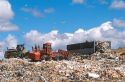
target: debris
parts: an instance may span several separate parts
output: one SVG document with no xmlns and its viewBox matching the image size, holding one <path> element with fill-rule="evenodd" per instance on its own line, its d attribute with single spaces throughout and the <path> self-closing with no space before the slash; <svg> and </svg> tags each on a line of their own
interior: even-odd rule
<svg viewBox="0 0 125 82">
<path fill-rule="evenodd" d="M 95 73 L 88 73 L 88 77 L 97 78 L 99 78 L 99 75 Z"/>
<path fill-rule="evenodd" d="M 124 82 L 125 76 L 125 61 L 122 59 L 117 55 L 114 55 L 117 53 L 107 52 L 102 53 L 98 52 L 95 52 L 97 53 L 93 53 L 93 54 L 86 57 L 83 55 L 74 55 L 77 53 L 73 53 L 73 55 L 70 60 L 65 60 L 57 61 L 51 60 L 47 61 L 43 60 L 39 62 L 29 62 L 29 59 L 23 59 L 15 58 L 5 59 L 0 61 L 0 82 L 10 82 L 8 81 L 17 82 L 83 82 L 91 82 L 95 81 L 103 82 L 103 81 L 107 82 L 111 82 L 115 80 L 115 82 Z"/>
<path fill-rule="evenodd" d="M 109 41 L 96 41 L 95 47 L 96 45 L 96 51 L 99 52 L 104 53 L 105 52 L 109 52 L 111 48 L 111 42 Z"/>
</svg>

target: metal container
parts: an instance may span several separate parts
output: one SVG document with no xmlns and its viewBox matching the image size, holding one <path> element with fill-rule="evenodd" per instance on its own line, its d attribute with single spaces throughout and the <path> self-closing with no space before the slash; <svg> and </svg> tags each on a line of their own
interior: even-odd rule
<svg viewBox="0 0 125 82">
<path fill-rule="evenodd" d="M 101 52 L 102 50 L 103 52 L 107 50 L 107 49 L 111 49 L 111 42 L 109 41 L 90 41 L 92 42 L 85 41 L 87 42 L 73 44 L 67 45 L 67 50 L 73 53 L 87 54 L 91 54 L 96 52 L 97 51 Z"/>
</svg>

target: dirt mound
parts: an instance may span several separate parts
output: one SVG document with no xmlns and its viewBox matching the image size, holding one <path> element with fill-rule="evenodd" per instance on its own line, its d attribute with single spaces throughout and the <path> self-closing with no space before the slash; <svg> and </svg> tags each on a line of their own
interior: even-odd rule
<svg viewBox="0 0 125 82">
<path fill-rule="evenodd" d="M 125 53 L 125 48 L 119 48 L 117 49 L 112 50 L 116 52 L 119 53 Z"/>
</svg>

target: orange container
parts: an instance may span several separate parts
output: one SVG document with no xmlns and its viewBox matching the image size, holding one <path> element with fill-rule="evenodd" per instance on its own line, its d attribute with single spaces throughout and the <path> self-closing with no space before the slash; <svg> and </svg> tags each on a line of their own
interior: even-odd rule
<svg viewBox="0 0 125 82">
<path fill-rule="evenodd" d="M 30 52 L 29 57 L 31 59 L 34 61 L 40 61 L 41 59 L 41 55 L 39 51 L 35 52 Z"/>
<path fill-rule="evenodd" d="M 35 57 L 35 61 L 40 61 L 41 60 L 41 56 L 39 51 L 38 51 L 34 53 Z"/>
</svg>

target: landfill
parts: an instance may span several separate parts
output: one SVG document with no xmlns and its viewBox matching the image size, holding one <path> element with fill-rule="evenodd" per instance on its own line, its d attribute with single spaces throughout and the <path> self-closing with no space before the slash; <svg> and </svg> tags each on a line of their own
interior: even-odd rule
<svg viewBox="0 0 125 82">
<path fill-rule="evenodd" d="M 30 61 L 32 60 L 23 58 L 24 59 L 18 58 L 14 58 L 4 59 L 0 61 L 0 82 L 124 82 L 125 78 L 125 59 L 124 59 L 120 56 L 121 52 L 120 54 L 115 51 L 108 49 L 108 51 L 105 47 L 105 43 L 102 49 L 103 51 L 103 48 L 105 52 L 102 52 L 104 53 L 98 51 L 90 55 L 88 55 L 88 57 L 83 56 L 85 55 L 78 55 L 77 53 L 73 53 L 71 58 L 67 60 L 56 60 L 58 61 L 51 60 L 47 60 L 49 61 L 42 60 L 38 62 L 32 62 Z"/>
<path fill-rule="evenodd" d="M 110 41 L 96 41 L 96 50 L 99 52 L 108 52 L 110 49 L 111 45 Z"/>
<path fill-rule="evenodd" d="M 74 56 L 69 60 L 54 61 L 52 60 L 48 61 L 34 62 L 29 62 L 29 60 L 27 59 L 21 59 L 15 58 L 5 59 L 0 61 L 0 82 L 85 82 L 83 81 L 90 82 L 96 82 L 94 81 L 101 82 L 106 82 L 110 81 L 117 82 L 124 82 L 125 72 L 125 61 L 120 59 L 121 58 L 113 57 L 111 53 L 98 53 L 100 52 L 92 54 L 91 59 L 85 59 L 81 56 Z"/>
</svg>

